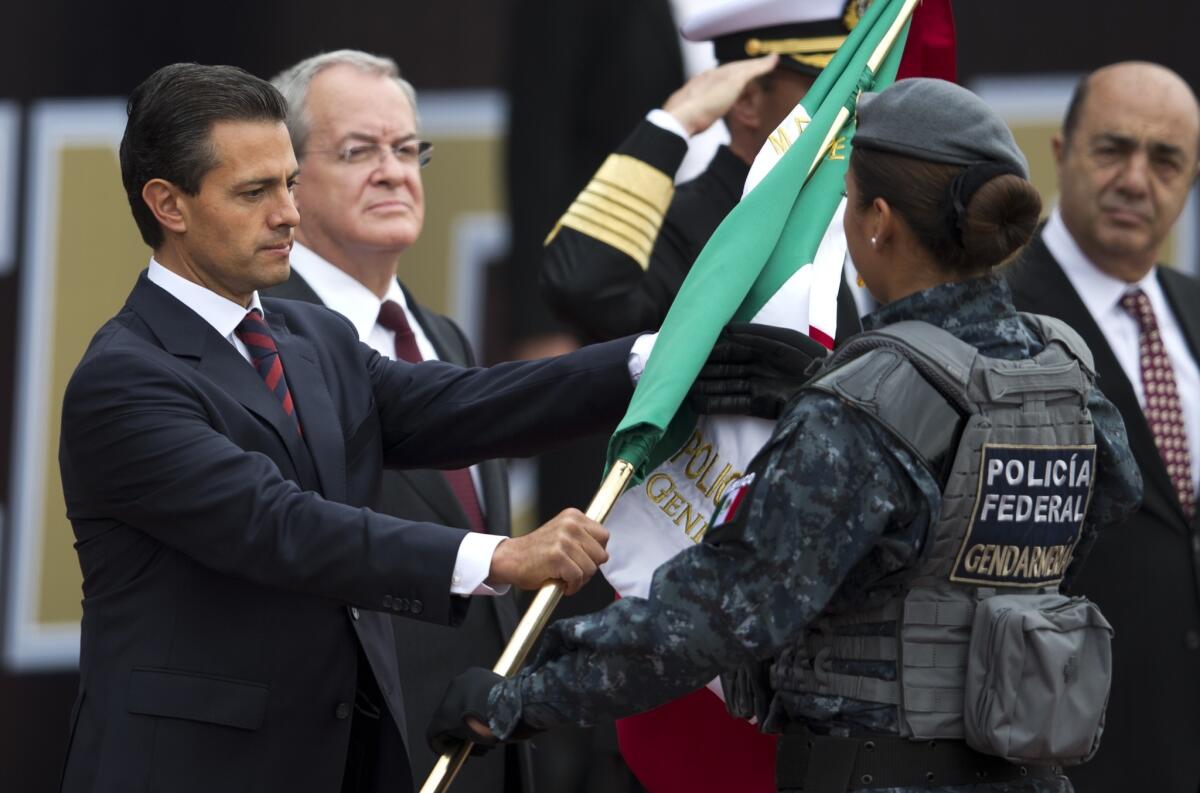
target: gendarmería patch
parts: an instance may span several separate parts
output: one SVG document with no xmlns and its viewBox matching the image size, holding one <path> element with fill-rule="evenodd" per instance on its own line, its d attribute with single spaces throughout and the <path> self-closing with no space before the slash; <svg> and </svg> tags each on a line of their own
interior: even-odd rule
<svg viewBox="0 0 1200 793">
<path fill-rule="evenodd" d="M 1095 445 L 1071 446 L 1034 446 L 987 444 L 983 448 L 975 508 L 950 576 L 952 581 L 993 586 L 1044 586 L 1060 582 L 1079 538 L 1092 491 L 1096 451 Z"/>
</svg>

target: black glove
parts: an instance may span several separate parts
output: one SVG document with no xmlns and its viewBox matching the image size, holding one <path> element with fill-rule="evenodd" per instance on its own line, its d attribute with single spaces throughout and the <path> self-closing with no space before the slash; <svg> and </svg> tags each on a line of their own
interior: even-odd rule
<svg viewBox="0 0 1200 793">
<path fill-rule="evenodd" d="M 475 667 L 467 669 L 451 681 L 432 719 L 427 731 L 427 741 L 434 753 L 439 755 L 454 751 L 464 742 L 473 742 L 472 755 L 480 755 L 499 742 L 494 736 L 484 737 L 467 725 L 467 717 L 473 717 L 484 723 L 488 723 L 488 697 L 491 689 L 504 678 L 488 669 Z"/>
<path fill-rule="evenodd" d="M 829 353 L 823 345 L 800 332 L 775 326 L 747 323 L 730 323 L 722 332 L 688 395 L 689 405 L 700 414 L 742 414 L 777 420 L 784 406 L 807 380 Z"/>
</svg>

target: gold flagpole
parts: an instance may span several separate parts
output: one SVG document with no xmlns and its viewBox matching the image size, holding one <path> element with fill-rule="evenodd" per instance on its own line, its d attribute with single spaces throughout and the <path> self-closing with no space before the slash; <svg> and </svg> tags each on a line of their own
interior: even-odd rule
<svg viewBox="0 0 1200 793">
<path fill-rule="evenodd" d="M 897 39 L 917 6 L 921 0 L 905 0 L 900 11 L 868 60 L 867 67 L 874 75 Z M 812 175 L 850 117 L 851 110 L 843 105 L 837 116 L 809 169 L 806 179 Z"/>
<path fill-rule="evenodd" d="M 562 584 L 552 581 L 542 586 L 516 628 L 509 642 L 492 671 L 507 678 L 513 676 L 523 663 L 562 595 Z M 588 518 L 603 523 L 619 496 L 623 493 L 633 475 L 634 465 L 619 459 L 612 467 L 600 486 L 586 512 Z M 463 744 L 455 752 L 441 755 L 421 789 L 421 793 L 445 793 L 470 753 L 471 744 Z"/>
<path fill-rule="evenodd" d="M 547 583 L 541 587 L 493 669 L 495 673 L 507 677 L 512 676 L 524 661 L 562 595 L 561 583 Z M 624 491 L 634 473 L 634 465 L 619 459 L 605 478 L 588 508 L 586 515 L 599 523 L 604 521 L 618 498 Z M 421 788 L 419 793 L 445 793 L 470 754 L 471 744 L 464 744 L 454 752 L 441 755 Z M 900 11 L 868 60 L 867 66 L 874 74 L 893 46 L 920 0 L 905 0 Z M 809 176 L 815 171 L 849 118 L 850 110 L 843 106 L 808 171 Z"/>
</svg>

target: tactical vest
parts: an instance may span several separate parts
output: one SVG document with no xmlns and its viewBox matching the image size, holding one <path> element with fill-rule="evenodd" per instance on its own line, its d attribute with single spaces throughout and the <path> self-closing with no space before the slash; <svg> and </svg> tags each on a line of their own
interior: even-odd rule
<svg viewBox="0 0 1200 793">
<path fill-rule="evenodd" d="M 830 394 L 873 417 L 934 474 L 943 488 L 914 570 L 908 571 L 900 594 L 876 609 L 855 613 L 827 613 L 768 667 L 771 690 L 837 696 L 897 707 L 900 734 L 915 739 L 962 739 L 967 652 L 977 602 L 997 594 L 1056 593 L 1082 528 L 1095 467 L 1094 431 L 1087 405 L 1095 370 L 1089 350 L 1073 330 L 1053 318 L 1022 314 L 1023 322 L 1046 343 L 1043 351 L 1030 360 L 990 359 L 939 327 L 913 320 L 855 337 L 806 388 Z M 888 661 L 896 664 L 896 681 L 845 673 L 857 661 Z M 893 635 L 875 636 L 865 625 L 895 622 Z M 745 692 L 732 692 L 731 700 L 747 701 Z"/>
</svg>

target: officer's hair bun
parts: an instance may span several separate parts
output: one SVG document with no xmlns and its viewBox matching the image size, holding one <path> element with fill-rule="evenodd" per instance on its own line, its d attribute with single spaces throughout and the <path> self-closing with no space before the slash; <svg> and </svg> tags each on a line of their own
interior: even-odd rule
<svg viewBox="0 0 1200 793">
<path fill-rule="evenodd" d="M 963 248 L 968 259 L 990 268 L 1008 260 L 1027 243 L 1035 231 L 1039 220 L 1042 204 L 1040 195 L 1028 180 L 1013 174 L 1004 174 L 993 178 L 983 184 L 970 199 L 960 225 Z"/>
<path fill-rule="evenodd" d="M 1038 222 L 1042 204 L 1038 192 L 1028 180 L 1011 173 L 997 175 L 971 188 L 965 202 L 955 206 L 954 191 L 960 192 L 963 166 L 932 162 L 861 146 L 853 151 L 851 174 L 857 183 L 860 208 L 868 207 L 875 198 L 882 198 L 908 225 L 924 248 L 949 271 L 964 275 L 983 274 L 1012 257 L 1032 237 Z"/>
</svg>

